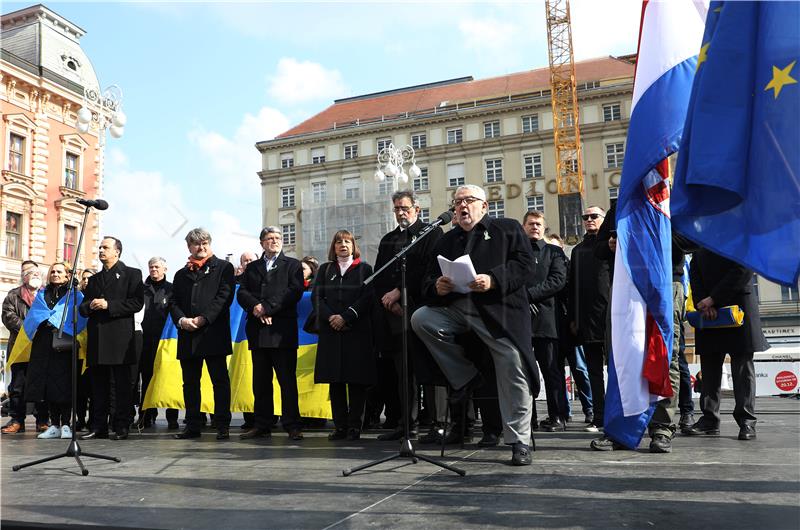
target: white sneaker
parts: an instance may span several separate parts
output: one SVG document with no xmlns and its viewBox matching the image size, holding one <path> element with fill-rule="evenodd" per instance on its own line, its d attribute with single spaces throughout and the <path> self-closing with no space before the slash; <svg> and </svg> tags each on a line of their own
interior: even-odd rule
<svg viewBox="0 0 800 530">
<path fill-rule="evenodd" d="M 585 432 L 599 432 L 599 428 L 592 422 L 587 425 L 584 429 Z"/>
<path fill-rule="evenodd" d="M 63 425 L 61 428 L 61 433 L 60 438 L 65 439 L 71 439 L 72 437 L 72 432 L 69 426 L 70 425 Z"/>
<path fill-rule="evenodd" d="M 38 439 L 53 439 L 61 437 L 61 431 L 59 427 L 52 425 L 46 430 L 38 435 L 37 436 Z"/>
</svg>

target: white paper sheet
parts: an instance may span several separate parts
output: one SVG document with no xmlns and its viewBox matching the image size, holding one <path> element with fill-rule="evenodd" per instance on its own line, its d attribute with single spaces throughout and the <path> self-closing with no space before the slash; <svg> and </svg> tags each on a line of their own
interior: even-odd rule
<svg viewBox="0 0 800 530">
<path fill-rule="evenodd" d="M 454 291 L 460 293 L 470 293 L 468 285 L 474 281 L 477 275 L 469 255 L 466 254 L 452 261 L 440 255 L 436 257 L 443 275 L 451 279 L 455 285 Z"/>
</svg>

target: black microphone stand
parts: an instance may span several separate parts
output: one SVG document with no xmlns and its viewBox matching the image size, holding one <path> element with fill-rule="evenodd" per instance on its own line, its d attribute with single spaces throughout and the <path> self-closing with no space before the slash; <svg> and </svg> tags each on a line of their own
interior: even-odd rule
<svg viewBox="0 0 800 530">
<path fill-rule="evenodd" d="M 67 313 L 67 309 L 72 303 L 72 346 L 71 357 L 72 361 L 71 380 L 71 389 L 72 393 L 71 400 L 71 424 L 72 438 L 65 452 L 27 463 L 13 466 L 11 470 L 15 471 L 61 458 L 74 457 L 84 477 L 90 473 L 85 467 L 80 457 L 83 456 L 117 462 L 121 462 L 120 458 L 85 452 L 82 451 L 77 439 L 76 422 L 78 363 L 77 320 L 78 311 L 77 306 L 77 298 L 74 293 L 76 286 L 76 280 L 74 276 L 79 258 L 86 224 L 91 206 L 87 205 L 84 213 L 84 217 L 72 266 L 73 276 L 69 281 L 71 286 L 67 291 L 64 311 L 58 333 L 59 339 L 63 336 Z"/>
<path fill-rule="evenodd" d="M 461 476 L 466 476 L 466 471 L 443 463 L 429 457 L 416 453 L 410 439 L 410 407 L 408 391 L 409 374 L 408 369 L 408 335 L 409 331 L 408 310 L 408 300 L 406 278 L 406 255 L 409 250 L 442 223 L 447 221 L 440 217 L 430 224 L 408 245 L 402 249 L 389 261 L 364 281 L 364 285 L 368 285 L 387 268 L 400 259 L 401 277 L 401 300 L 403 325 L 402 342 L 402 400 L 404 409 L 403 420 L 404 433 L 399 453 L 352 468 L 342 470 L 342 476 L 348 476 L 358 471 L 399 458 L 410 458 L 415 465 L 419 459 L 456 473 Z"/>
</svg>

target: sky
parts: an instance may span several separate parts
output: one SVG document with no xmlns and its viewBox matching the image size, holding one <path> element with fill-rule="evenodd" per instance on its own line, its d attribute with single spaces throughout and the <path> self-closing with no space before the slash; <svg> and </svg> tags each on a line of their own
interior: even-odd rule
<svg viewBox="0 0 800 530">
<path fill-rule="evenodd" d="M 122 90 L 127 124 L 122 139 L 108 137 L 103 196 L 111 205 L 101 219 L 102 233 L 118 236 L 124 244 L 123 262 L 146 269 L 150 256 L 163 256 L 168 262 L 169 278 L 185 264 L 188 254 L 183 238 L 190 229 L 201 225 L 211 231 L 215 255 L 233 254 L 235 264 L 243 250 L 259 252 L 258 235 L 261 225 L 260 157 L 254 143 L 272 138 L 331 105 L 335 99 L 470 75 L 477 79 L 543 67 L 548 65 L 544 0 L 520 2 L 190 2 L 44 2 L 48 7 L 87 31 L 80 44 L 92 62 L 103 88 L 116 83 Z M 575 60 L 636 52 L 641 1 L 572 0 L 571 7 Z M 26 7 L 33 3 L 2 2 L 3 14 Z"/>
</svg>

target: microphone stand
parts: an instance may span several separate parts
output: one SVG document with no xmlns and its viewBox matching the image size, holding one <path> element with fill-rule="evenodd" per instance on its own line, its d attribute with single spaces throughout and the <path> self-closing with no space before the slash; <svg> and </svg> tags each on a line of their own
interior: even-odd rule
<svg viewBox="0 0 800 530">
<path fill-rule="evenodd" d="M 84 456 L 92 458 L 121 462 L 120 458 L 85 452 L 82 451 L 77 439 L 76 422 L 78 363 L 77 320 L 77 298 L 74 292 L 76 288 L 76 280 L 74 276 L 79 258 L 85 229 L 91 205 L 86 205 L 84 217 L 72 266 L 73 275 L 70 281 L 70 287 L 67 291 L 64 311 L 58 333 L 59 339 L 63 336 L 67 313 L 71 302 L 72 312 L 72 341 L 71 358 L 72 362 L 71 379 L 71 389 L 72 393 L 71 400 L 71 424 L 72 438 L 65 452 L 23 464 L 13 466 L 11 470 L 15 471 L 61 458 L 74 457 L 84 477 L 90 473 L 85 467 L 80 457 Z"/>
<path fill-rule="evenodd" d="M 410 406 L 408 390 L 409 375 L 408 370 L 408 335 L 409 331 L 408 308 L 408 299 L 406 279 L 406 253 L 437 227 L 446 221 L 440 217 L 430 224 L 408 245 L 402 249 L 389 261 L 364 281 L 364 285 L 368 285 L 377 277 L 399 259 L 401 272 L 401 299 L 403 328 L 402 339 L 402 400 L 404 409 L 403 420 L 403 426 L 404 432 L 399 453 L 352 468 L 344 469 L 341 475 L 348 476 L 358 471 L 399 458 L 410 458 L 415 465 L 419 459 L 456 473 L 461 476 L 466 476 L 466 471 L 443 463 L 429 457 L 416 453 L 410 439 Z"/>
</svg>

